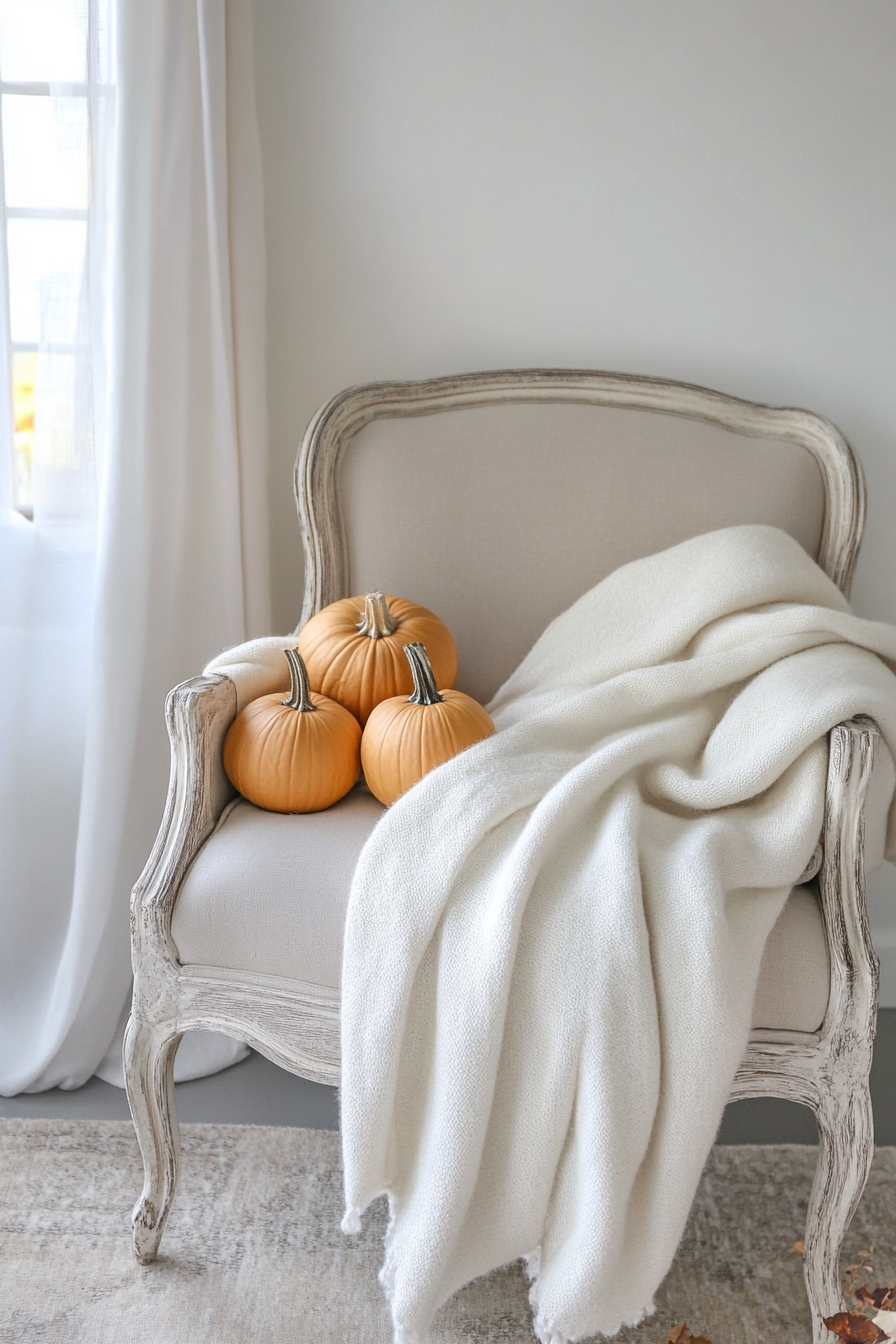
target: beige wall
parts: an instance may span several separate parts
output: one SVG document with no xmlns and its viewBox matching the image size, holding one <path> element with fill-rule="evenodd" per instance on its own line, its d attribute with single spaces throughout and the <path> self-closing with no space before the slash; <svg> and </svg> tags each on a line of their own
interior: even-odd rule
<svg viewBox="0 0 896 1344">
<path fill-rule="evenodd" d="M 294 624 L 301 601 L 301 559 L 291 497 L 291 467 L 304 424 L 320 402 L 350 382 L 539 363 L 630 370 L 690 380 L 754 399 L 804 405 L 835 420 L 866 462 L 870 503 L 868 533 L 853 598 L 862 614 L 896 621 L 896 78 L 896 4 L 891 0 L 357 0 L 255 0 L 257 87 L 265 173 L 274 599 L 278 628 Z M 896 1005 L 896 870 L 888 868 L 875 882 L 875 914 L 882 950 L 891 938 L 886 996 Z"/>
</svg>

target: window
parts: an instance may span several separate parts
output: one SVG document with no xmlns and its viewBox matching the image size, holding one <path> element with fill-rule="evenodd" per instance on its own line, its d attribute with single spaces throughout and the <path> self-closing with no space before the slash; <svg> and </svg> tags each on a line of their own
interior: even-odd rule
<svg viewBox="0 0 896 1344">
<path fill-rule="evenodd" d="M 0 399 L 12 408 L 12 462 L 3 465 L 12 474 L 13 505 L 23 514 L 31 516 L 35 481 L 35 445 L 39 440 L 42 469 L 83 481 L 84 435 L 83 376 L 79 378 L 79 358 L 89 344 L 91 295 L 87 262 L 88 213 L 99 184 L 91 131 L 91 119 L 103 115 L 111 93 L 108 28 L 98 0 L 0 0 L 0 190 L 2 197 L 0 260 L 5 272 L 0 281 L 10 356 L 8 397 Z"/>
</svg>

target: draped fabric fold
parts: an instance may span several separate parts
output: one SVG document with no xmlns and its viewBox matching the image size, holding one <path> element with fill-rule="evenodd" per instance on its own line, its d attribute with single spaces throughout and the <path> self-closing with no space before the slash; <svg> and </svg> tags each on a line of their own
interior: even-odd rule
<svg viewBox="0 0 896 1344">
<path fill-rule="evenodd" d="M 772 527 L 742 525 L 699 536 L 619 568 L 552 622 L 490 704 L 497 732 L 432 772 L 388 809 L 360 853 L 348 904 L 342 979 L 341 1115 L 348 1233 L 360 1231 L 360 1214 L 375 1197 L 388 1193 L 391 1214 L 381 1279 L 392 1309 L 395 1344 L 426 1344 L 434 1312 L 464 1283 L 522 1256 L 529 1262 L 535 1334 L 546 1344 L 610 1335 L 642 1319 L 671 1263 L 748 1039 L 765 940 L 815 849 L 823 825 L 829 729 L 861 712 L 872 716 L 882 731 L 876 754 L 886 804 L 864 818 L 865 866 L 896 856 L 896 628 L 854 617 L 843 595 L 793 538 Z"/>
<path fill-rule="evenodd" d="M 79 702 L 56 714 L 74 740 L 61 808 L 48 800 L 56 771 L 51 730 L 3 770 L 10 794 L 35 802 L 9 832 L 0 910 L 7 931 L 2 957 L 17 974 L 3 972 L 0 1092 L 79 1086 L 95 1071 L 120 1082 L 116 1031 L 130 988 L 128 901 L 161 819 L 169 768 L 163 703 L 170 687 L 196 672 L 219 650 L 270 630 L 266 492 L 267 428 L 264 383 L 264 263 L 259 146 L 255 119 L 250 10 L 238 0 L 119 0 L 108 390 L 96 536 L 96 577 L 69 607 L 58 589 L 54 598 L 93 635 L 85 640 Z M 18 627 L 4 645 L 3 676 L 16 699 L 13 713 L 34 718 L 33 689 L 13 646 L 43 618 L 28 604 L 26 573 L 15 577 L 21 597 Z M 196 1040 L 180 1076 L 195 1076 L 235 1060 L 245 1047 L 210 1035 Z M 59 859 L 52 872 L 37 873 L 29 857 L 51 849 Z M 56 664 L 61 699 L 68 694 L 65 664 Z M 57 845 L 63 817 L 68 828 L 66 854 Z"/>
</svg>

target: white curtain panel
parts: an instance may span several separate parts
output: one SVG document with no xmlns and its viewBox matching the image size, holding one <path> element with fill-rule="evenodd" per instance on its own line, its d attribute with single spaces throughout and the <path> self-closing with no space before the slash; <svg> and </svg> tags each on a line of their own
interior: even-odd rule
<svg viewBox="0 0 896 1344">
<path fill-rule="evenodd" d="M 88 98 L 52 98 L 55 161 L 70 155 L 81 171 L 80 189 L 89 195 L 87 227 L 78 222 L 81 247 L 32 249 L 26 270 L 39 276 L 32 302 L 39 315 L 38 331 L 26 320 L 26 336 L 40 339 L 36 380 L 40 395 L 33 454 L 33 522 L 15 510 L 12 470 L 0 472 L 5 493 L 0 521 L 0 1089 L 10 1095 L 31 1083 L 46 1061 L 40 1044 L 70 915 L 79 816 L 91 660 L 97 512 L 95 459 L 102 437 L 102 372 L 94 398 L 94 370 L 102 371 L 105 329 L 103 287 L 107 241 L 109 168 L 114 102 L 108 90 L 108 26 L 100 38 L 97 7 L 90 14 L 60 0 L 53 17 L 69 21 L 69 31 L 83 34 Z M 5 394 L 0 423 L 3 466 L 13 462 L 6 321 L 0 324 L 0 386 Z M 21 327 L 15 283 L 2 301 L 11 305 L 13 327 Z M 0 226 L 0 283 L 6 281 L 6 229 Z M 89 154 L 83 140 L 85 119 L 91 144 Z M 7 10 L 2 37 L 9 37 Z"/>
<path fill-rule="evenodd" d="M 169 771 L 163 704 L 169 687 L 199 671 L 215 652 L 270 630 L 266 492 L 267 427 L 264 388 L 264 261 L 259 147 L 254 105 L 251 18 L 248 0 L 118 0 L 118 61 L 106 444 L 100 468 L 93 616 L 84 599 L 90 562 L 71 564 L 68 584 L 53 578 L 38 591 L 31 554 L 42 544 L 38 522 L 14 548 L 17 569 L 0 691 L 14 750 L 3 753 L 3 845 L 0 1093 L 78 1086 L 94 1073 L 121 1082 L 118 1035 L 130 985 L 128 897 L 159 829 Z M 245 1047 L 211 1034 L 183 1042 L 176 1077 L 196 1076 L 235 1061 Z M 18 538 L 27 523 L 3 529 Z"/>
</svg>

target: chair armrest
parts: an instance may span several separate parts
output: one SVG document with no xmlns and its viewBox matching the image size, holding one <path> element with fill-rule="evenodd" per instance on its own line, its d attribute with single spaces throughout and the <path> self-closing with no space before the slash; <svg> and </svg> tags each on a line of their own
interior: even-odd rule
<svg viewBox="0 0 896 1344">
<path fill-rule="evenodd" d="M 187 870 L 235 792 L 224 771 L 222 755 L 224 738 L 237 713 L 237 689 L 227 675 L 213 674 L 190 679 L 170 691 L 166 705 L 166 718 L 171 748 L 171 768 L 166 805 L 157 839 L 144 869 L 132 891 L 131 906 L 132 962 L 136 973 L 139 964 L 145 976 L 149 957 L 162 977 L 176 973 L 177 959 L 170 933 L 173 906 Z"/>
<path fill-rule="evenodd" d="M 871 719 L 861 716 L 835 726 L 829 734 L 829 765 L 827 779 L 819 885 L 831 967 L 830 997 L 821 1035 L 830 1039 L 831 1049 L 855 1049 L 858 1041 L 866 1042 L 869 1050 L 875 1034 L 879 975 L 879 963 L 872 944 L 866 901 L 864 862 L 864 806 L 880 731 Z"/>
</svg>

